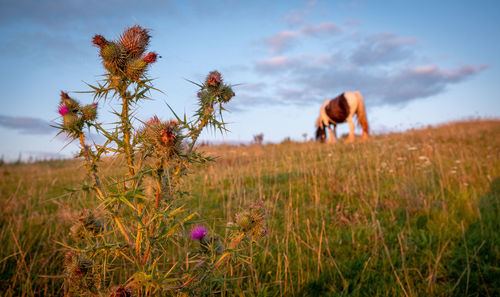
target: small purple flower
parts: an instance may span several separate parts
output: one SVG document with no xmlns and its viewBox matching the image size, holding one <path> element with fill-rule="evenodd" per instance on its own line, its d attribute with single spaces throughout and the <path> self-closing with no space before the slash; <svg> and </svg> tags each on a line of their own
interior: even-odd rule
<svg viewBox="0 0 500 297">
<path fill-rule="evenodd" d="M 59 112 L 61 116 L 63 116 L 69 112 L 68 107 L 67 109 L 66 105 L 62 104 L 59 109 Z"/>
<path fill-rule="evenodd" d="M 191 231 L 190 235 L 192 239 L 196 240 L 200 240 L 206 235 L 208 231 L 207 230 L 204 226 L 195 226 Z"/>
</svg>

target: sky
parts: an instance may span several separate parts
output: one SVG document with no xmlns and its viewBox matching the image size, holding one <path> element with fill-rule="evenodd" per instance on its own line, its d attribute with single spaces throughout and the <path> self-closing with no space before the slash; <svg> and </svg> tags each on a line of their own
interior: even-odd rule
<svg viewBox="0 0 500 297">
<path fill-rule="evenodd" d="M 77 146 L 61 136 L 56 136 L 57 130 L 49 126 L 61 121 L 57 111 L 61 89 L 84 103 L 91 103 L 92 97 L 76 92 L 90 90 L 86 84 L 95 84 L 104 72 L 96 47 L 90 42 L 95 34 L 101 34 L 110 40 L 118 39 L 123 30 L 137 24 L 149 29 L 152 36 L 149 49 L 162 56 L 149 70 L 154 86 L 163 91 L 150 94 L 153 100 L 145 102 L 137 111 L 136 125 L 154 115 L 166 120 L 172 117 L 167 103 L 179 114 L 191 115 L 195 111 L 197 87 L 186 80 L 201 82 L 211 70 L 221 71 L 225 82 L 233 84 L 236 95 L 227 106 L 228 112 L 224 117 L 230 131 L 223 135 L 205 131 L 201 139 L 213 142 L 250 142 L 254 135 L 262 133 L 265 141 L 278 142 L 288 137 L 295 141 L 314 136 L 314 124 L 322 102 L 348 90 L 358 90 L 363 94 L 372 133 L 378 134 L 476 118 L 500 118 L 500 1 L 319 1 L 233 1 L 229 0 L 209 1 L 54 0 L 0 0 L 0 88 L 0 156 L 7 160 L 32 157 L 38 159 L 68 157 L 77 152 Z M 99 107 L 99 122 L 112 123 L 115 119 L 111 113 L 117 102 L 109 101 Z M 347 125 L 338 125 L 338 136 L 348 132 Z M 103 137 L 94 135 L 97 142 Z"/>
</svg>

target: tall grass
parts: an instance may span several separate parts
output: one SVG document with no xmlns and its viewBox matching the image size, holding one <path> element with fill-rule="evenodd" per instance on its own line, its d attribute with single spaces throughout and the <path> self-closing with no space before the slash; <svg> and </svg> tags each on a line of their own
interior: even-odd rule
<svg viewBox="0 0 500 297">
<path fill-rule="evenodd" d="M 254 255 L 245 266 L 228 267 L 226 288 L 248 296 L 498 296 L 500 292 L 500 166 L 500 121 L 474 121 L 446 125 L 403 133 L 374 136 L 368 143 L 325 145 L 310 143 L 286 143 L 274 145 L 240 147 L 224 146 L 203 148 L 207 154 L 221 157 L 204 170 L 200 170 L 183 181 L 183 186 L 194 195 L 186 204 L 204 217 L 217 218 L 207 223 L 224 235 L 227 225 L 234 223 L 235 211 L 258 199 L 264 200 L 268 215 L 268 226 L 271 231 L 264 240 L 252 247 Z M 71 188 L 81 177 L 75 167 L 83 165 L 75 161 L 58 162 L 23 165 L 3 165 L 0 169 L 0 241 L 0 290 L 2 296 L 62 295 L 62 253 L 55 241 L 64 242 L 68 237 L 67 231 L 74 215 L 68 205 L 79 206 L 98 203 L 64 195 L 63 188 Z M 110 161 L 107 170 L 115 170 Z"/>
</svg>

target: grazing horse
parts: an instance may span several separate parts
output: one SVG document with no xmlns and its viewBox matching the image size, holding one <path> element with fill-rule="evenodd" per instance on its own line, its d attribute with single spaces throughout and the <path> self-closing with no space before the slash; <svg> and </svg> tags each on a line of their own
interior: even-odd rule
<svg viewBox="0 0 500 297">
<path fill-rule="evenodd" d="M 354 131 L 355 128 L 353 120 L 354 113 L 357 115 L 358 122 L 363 129 L 362 140 L 366 140 L 368 137 L 368 123 L 363 98 L 360 92 L 356 91 L 347 91 L 335 98 L 325 100 L 320 109 L 320 114 L 316 122 L 316 141 L 325 142 L 326 136 L 326 129 L 328 126 L 329 132 L 329 143 L 336 143 L 336 125 L 348 121 L 350 128 L 350 132 L 346 142 L 352 142 L 355 140 Z M 333 131 L 331 126 L 333 123 Z"/>
</svg>

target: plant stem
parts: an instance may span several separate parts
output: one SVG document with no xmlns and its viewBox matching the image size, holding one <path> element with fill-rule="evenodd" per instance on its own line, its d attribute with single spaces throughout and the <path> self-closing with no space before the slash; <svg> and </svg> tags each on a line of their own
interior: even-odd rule
<svg viewBox="0 0 500 297">
<path fill-rule="evenodd" d="M 81 146 L 86 160 L 88 173 L 91 177 L 98 188 L 100 188 L 100 183 L 95 170 L 92 163 L 90 159 L 90 154 L 89 156 L 88 148 L 85 143 L 85 135 L 82 133 L 79 134 L 80 144 Z"/>
<path fill-rule="evenodd" d="M 128 99 L 124 93 L 121 93 L 122 103 L 123 101 L 122 108 L 121 118 L 122 124 L 122 128 L 124 144 L 124 148 L 130 175 L 132 178 L 135 174 L 134 165 L 133 154 L 131 146 L 131 136 L 130 129 L 129 114 L 130 108 Z"/>
</svg>

